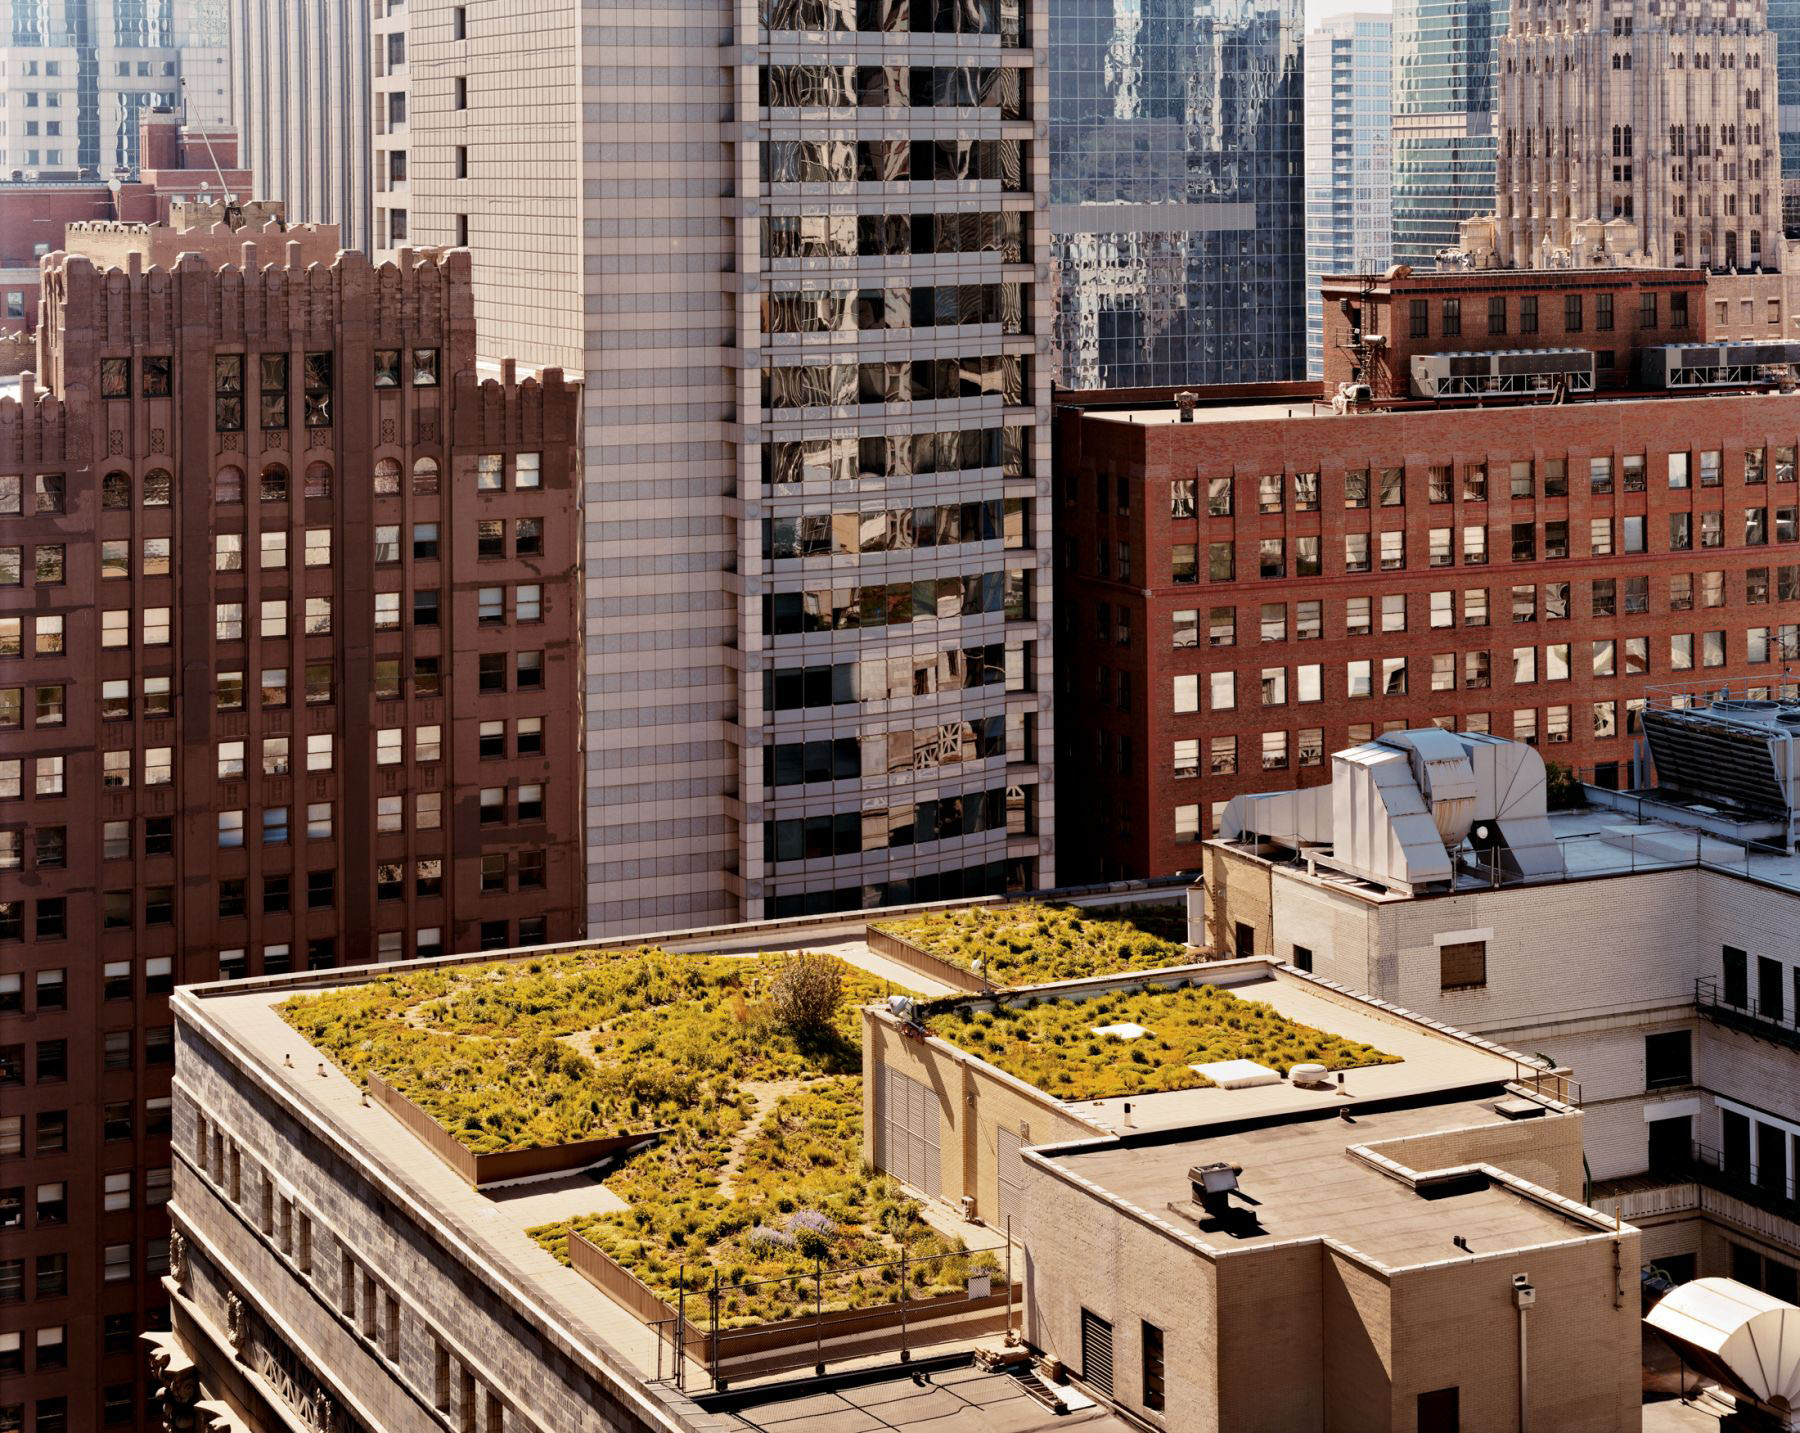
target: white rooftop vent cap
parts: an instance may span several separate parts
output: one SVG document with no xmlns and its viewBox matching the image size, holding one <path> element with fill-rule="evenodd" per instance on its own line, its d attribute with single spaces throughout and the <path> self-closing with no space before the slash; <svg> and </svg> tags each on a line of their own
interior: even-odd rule
<svg viewBox="0 0 1800 1433">
<path fill-rule="evenodd" d="M 1664 1336 L 1686 1360 L 1733 1391 L 1765 1406 L 1787 1411 L 1800 1404 L 1800 1308 L 1730 1279 L 1712 1277 L 1695 1280 L 1670 1291 L 1643 1320 Z"/>
<path fill-rule="evenodd" d="M 1323 1087 L 1329 1085 L 1329 1072 L 1326 1066 L 1316 1063 L 1299 1063 L 1292 1066 L 1289 1071 L 1289 1080 L 1293 1085 L 1305 1088 Z"/>
</svg>

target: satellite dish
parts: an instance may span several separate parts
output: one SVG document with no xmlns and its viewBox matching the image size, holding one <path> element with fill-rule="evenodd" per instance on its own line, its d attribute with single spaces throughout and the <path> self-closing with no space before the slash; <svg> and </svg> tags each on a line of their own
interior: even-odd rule
<svg viewBox="0 0 1800 1433">
<path fill-rule="evenodd" d="M 1476 839 L 1484 841 L 1489 839 L 1491 834 L 1489 826 L 1485 823 L 1479 823 L 1474 827 L 1473 834 Z"/>
</svg>

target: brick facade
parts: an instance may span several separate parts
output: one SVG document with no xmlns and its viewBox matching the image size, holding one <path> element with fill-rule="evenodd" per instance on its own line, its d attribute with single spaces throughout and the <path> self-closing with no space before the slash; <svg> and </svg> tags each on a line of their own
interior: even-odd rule
<svg viewBox="0 0 1800 1433">
<path fill-rule="evenodd" d="M 1327 781 L 1326 754 L 1385 730 L 1442 723 L 1536 740 L 1547 758 L 1618 785 L 1630 781 L 1632 709 L 1652 683 L 1781 681 L 1782 661 L 1800 655 L 1792 604 L 1800 598 L 1800 489 L 1794 481 L 1800 400 L 1790 396 L 1653 396 L 1530 407 L 1405 407 L 1337 417 L 1300 399 L 1238 402 L 1209 391 L 1193 423 L 1176 422 L 1170 404 L 1118 411 L 1069 397 L 1057 414 L 1058 695 L 1085 716 L 1058 729 L 1062 809 L 1088 837 L 1063 843 L 1061 875 L 1068 882 L 1190 871 L 1223 803 L 1237 794 Z M 1264 541 L 1281 566 L 1283 576 L 1260 576 Z"/>
<path fill-rule="evenodd" d="M 0 410 L 0 703 L 7 729 L 0 773 L 0 1063 L 10 1146 L 0 1153 L 0 1262 L 18 1260 L 28 1303 L 11 1325 L 66 1330 L 65 1366 L 31 1364 L 0 1405 L 68 1397 L 73 1428 L 98 1426 L 100 1397 L 130 1390 L 143 1361 L 133 1335 L 163 1316 L 173 984 L 578 936 L 583 928 L 580 756 L 580 613 L 575 571 L 580 389 L 554 369 L 528 382 L 477 381 L 467 254 L 410 255 L 377 270 L 358 254 L 309 263 L 314 235 L 217 231 L 180 236 L 187 255 L 169 268 L 54 254 L 45 264 L 38 370 Z M 61 1187 L 64 1208 L 47 1207 L 37 1187 Z"/>
</svg>

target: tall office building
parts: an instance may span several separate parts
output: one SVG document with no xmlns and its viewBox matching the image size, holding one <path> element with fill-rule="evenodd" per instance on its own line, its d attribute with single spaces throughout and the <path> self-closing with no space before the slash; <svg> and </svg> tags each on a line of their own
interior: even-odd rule
<svg viewBox="0 0 1800 1433">
<path fill-rule="evenodd" d="M 203 125 L 228 124 L 227 61 L 215 0 L 16 0 L 0 33 L 0 177 L 15 180 L 136 177 L 140 119 L 152 107 L 173 108 L 185 100 L 190 121 Z"/>
<path fill-rule="evenodd" d="M 41 1433 L 131 1424 L 146 1400 L 140 1334 L 166 1318 L 172 1036 L 167 997 L 176 984 L 577 937 L 583 925 L 579 790 L 561 778 L 579 761 L 579 615 L 575 569 L 580 389 L 549 373 L 542 382 L 476 383 L 466 255 L 450 254 L 377 270 L 326 230 L 199 232 L 110 224 L 72 227 L 79 253 L 46 261 L 37 371 L 0 402 L 0 1303 L 0 1428 Z"/>
<path fill-rule="evenodd" d="M 1303 21 L 1300 0 L 1213 0 L 1183 5 L 1161 0 L 1120 7 L 1107 0 L 1056 0 L 1050 15 L 1050 187 L 1058 383 L 1078 389 L 1293 379 L 1304 363 L 1301 49 Z"/>
<path fill-rule="evenodd" d="M 1439 252 L 1459 245 L 1461 220 L 1493 212 L 1496 156 L 1494 61 L 1497 41 L 1507 26 L 1507 0 L 1396 0 L 1393 15 L 1393 146 L 1394 260 L 1416 266 L 1432 266 Z"/>
<path fill-rule="evenodd" d="M 1783 175 L 1783 223 L 1787 232 L 1800 235 L 1800 0 L 1767 0 L 1767 21 L 1778 42 L 1776 85 Z"/>
<path fill-rule="evenodd" d="M 1323 320 L 1319 281 L 1326 274 L 1382 272 L 1392 261 L 1393 222 L 1391 180 L 1392 114 L 1392 21 L 1387 13 L 1361 13 L 1330 17 L 1308 34 L 1306 45 L 1306 279 L 1308 378 L 1323 376 Z"/>
<path fill-rule="evenodd" d="M 234 112 L 246 164 L 256 176 L 258 197 L 283 203 L 291 221 L 336 225 L 346 246 L 371 251 L 373 143 L 372 133 L 371 0 L 229 0 Z"/>
<path fill-rule="evenodd" d="M 1500 51 L 1496 255 L 1500 265 L 1522 267 L 1623 258 L 1652 265 L 1780 268 L 1782 235 L 1776 40 L 1761 0 L 1718 14 L 1643 0 L 1604 7 L 1592 0 L 1571 7 L 1562 0 L 1517 0 Z"/>
<path fill-rule="evenodd" d="M 407 230 L 414 243 L 470 246 L 483 336 L 524 357 L 585 372 L 586 782 L 590 933 L 612 933 L 1038 885 L 1050 882 L 1048 484 L 1049 365 L 1045 66 L 1049 11 L 1010 0 L 950 4 L 780 0 L 762 13 L 702 0 L 651 10 L 621 2 L 413 3 L 406 13 Z"/>
</svg>

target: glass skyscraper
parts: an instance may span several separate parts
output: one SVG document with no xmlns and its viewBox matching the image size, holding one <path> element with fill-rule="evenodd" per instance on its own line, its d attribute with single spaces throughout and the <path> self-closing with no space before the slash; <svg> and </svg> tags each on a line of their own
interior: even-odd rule
<svg viewBox="0 0 1800 1433">
<path fill-rule="evenodd" d="M 1392 83 L 1391 17 L 1383 12 L 1333 16 L 1307 34 L 1305 61 L 1306 89 L 1305 101 L 1306 289 L 1308 377 L 1323 376 L 1323 313 L 1319 282 L 1327 274 L 1383 272 L 1392 261 L 1393 218 L 1391 181 Z"/>
<path fill-rule="evenodd" d="M 1077 388 L 1183 385 L 1298 378 L 1304 367 L 1304 220 L 1301 87 L 1302 7 L 1300 0 L 1052 0 L 1050 33 L 1050 218 L 1057 285 L 1055 330 L 1058 382 Z"/>
<path fill-rule="evenodd" d="M 1783 224 L 1790 233 L 1800 230 L 1800 0 L 1768 0 L 1768 27 L 1776 34 L 1778 42 L 1777 66 L 1781 168 L 1783 179 Z"/>
<path fill-rule="evenodd" d="M 1458 246 L 1462 219 L 1494 213 L 1496 139 L 1494 121 L 1496 103 L 1495 50 L 1508 21 L 1507 0 L 1396 0 L 1393 13 L 1394 86 L 1393 101 L 1394 260 L 1418 266 L 1431 265 L 1440 250 Z"/>
</svg>

